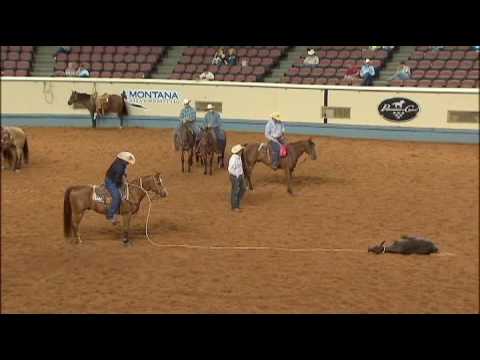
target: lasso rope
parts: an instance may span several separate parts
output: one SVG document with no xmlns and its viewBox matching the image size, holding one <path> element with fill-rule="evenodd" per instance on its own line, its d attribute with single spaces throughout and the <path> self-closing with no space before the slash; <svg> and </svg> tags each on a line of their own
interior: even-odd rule
<svg viewBox="0 0 480 360">
<path fill-rule="evenodd" d="M 150 239 L 148 232 L 148 226 L 150 215 L 152 201 L 147 191 L 141 186 L 130 183 L 129 185 L 134 186 L 144 191 L 149 202 L 149 206 L 145 226 L 145 234 L 148 241 L 151 245 L 161 248 L 185 248 L 190 249 L 213 250 L 269 250 L 273 251 L 296 252 L 342 252 L 361 253 L 365 253 L 366 250 L 338 248 L 290 248 L 280 247 L 258 246 L 205 246 L 199 245 L 177 244 L 159 244 Z M 440 254 L 436 254 L 433 256 L 456 256 L 452 253 L 442 253 Z"/>
</svg>

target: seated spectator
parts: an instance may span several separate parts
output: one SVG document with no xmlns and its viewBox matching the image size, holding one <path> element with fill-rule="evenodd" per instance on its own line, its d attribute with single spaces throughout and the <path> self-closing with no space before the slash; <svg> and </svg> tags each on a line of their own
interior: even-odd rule
<svg viewBox="0 0 480 360">
<path fill-rule="evenodd" d="M 402 61 L 397 69 L 397 70 L 390 79 L 391 80 L 406 80 L 410 79 L 411 73 L 410 67 L 405 64 L 405 61 Z"/>
<path fill-rule="evenodd" d="M 345 79 L 356 79 L 360 78 L 360 71 L 361 69 L 359 65 L 353 64 L 346 72 L 344 78 Z"/>
<path fill-rule="evenodd" d="M 446 47 L 444 46 L 431 46 L 431 50 L 436 51 L 442 50 Z"/>
<path fill-rule="evenodd" d="M 89 71 L 86 68 L 83 64 L 81 64 L 78 69 L 77 74 L 80 77 L 90 77 Z"/>
<path fill-rule="evenodd" d="M 242 58 L 241 65 L 243 67 L 247 67 L 248 65 L 248 58 L 244 58 L 243 60 Z"/>
<path fill-rule="evenodd" d="M 204 71 L 204 72 L 200 74 L 199 78 L 200 80 L 209 81 L 213 81 L 214 79 L 214 74 L 212 72 L 208 71 Z"/>
<path fill-rule="evenodd" d="M 472 48 L 471 48 L 473 51 L 480 52 L 480 46 L 472 46 Z"/>
<path fill-rule="evenodd" d="M 370 60 L 366 58 L 365 62 L 360 71 L 360 77 L 365 80 L 364 81 L 363 85 L 370 86 L 374 85 L 373 84 L 373 79 L 375 75 L 375 71 L 374 67 L 370 64 Z"/>
<path fill-rule="evenodd" d="M 214 55 L 213 59 L 212 60 L 212 65 L 226 65 L 227 63 L 227 61 L 225 53 L 223 48 L 220 48 Z"/>
<path fill-rule="evenodd" d="M 235 49 L 231 48 L 230 48 L 228 52 L 227 64 L 232 66 L 237 65 L 237 55 L 236 57 Z"/>
<path fill-rule="evenodd" d="M 303 62 L 304 66 L 317 66 L 319 63 L 319 59 L 317 55 L 315 55 L 315 50 L 313 49 L 308 49 L 307 55 L 304 60 Z"/>
<path fill-rule="evenodd" d="M 73 77 L 77 76 L 77 68 L 76 63 L 72 62 L 69 62 L 66 69 L 65 70 L 65 76 L 69 77 Z"/>
<path fill-rule="evenodd" d="M 57 50 L 54 55 L 55 60 L 56 58 L 56 56 L 61 53 L 69 54 L 71 51 L 71 47 L 69 46 L 60 46 Z"/>
</svg>

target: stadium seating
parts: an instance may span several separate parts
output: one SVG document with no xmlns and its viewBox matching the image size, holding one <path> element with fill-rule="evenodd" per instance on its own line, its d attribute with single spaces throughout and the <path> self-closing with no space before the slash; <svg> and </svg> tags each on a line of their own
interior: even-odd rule
<svg viewBox="0 0 480 360">
<path fill-rule="evenodd" d="M 1 46 L 1 72 L 2 76 L 29 76 L 31 72 L 32 67 L 32 63 L 34 56 L 34 46 Z"/>
<path fill-rule="evenodd" d="M 370 50 L 368 46 L 311 46 L 315 51 L 320 60 L 318 67 L 303 67 L 304 56 L 299 57 L 281 80 L 280 82 L 296 84 L 317 84 L 340 85 L 352 85 L 359 86 L 364 82 L 360 79 L 348 80 L 344 78 L 346 72 L 353 64 L 363 65 L 365 58 L 371 59 L 371 64 L 375 67 L 377 76 L 392 54 L 395 49 L 387 51 L 385 50 Z"/>
<path fill-rule="evenodd" d="M 109 78 L 113 77 L 118 78 L 148 78 L 157 64 L 161 63 L 168 47 L 156 46 L 72 46 L 70 54 L 57 54 L 54 68 L 55 76 L 65 76 L 64 72 L 67 66 L 68 62 L 81 63 L 90 71 L 90 77 L 96 77 Z"/>
<path fill-rule="evenodd" d="M 408 86 L 460 88 L 473 88 L 479 86 L 479 53 L 470 50 L 471 46 L 445 46 L 443 50 L 432 51 L 430 46 L 417 46 L 405 64 L 411 68 L 412 74 L 412 79 L 404 81 L 398 80 L 394 80 L 390 81 L 390 86 Z"/>
<path fill-rule="evenodd" d="M 221 66 L 211 65 L 212 60 L 215 53 L 220 46 L 200 46 L 198 47 L 187 47 L 178 62 L 169 78 L 172 79 L 181 79 L 185 80 L 198 79 L 200 74 L 207 70 L 211 72 L 215 75 L 215 80 L 220 81 L 252 82 L 261 81 L 265 78 L 278 63 L 288 50 L 289 46 L 223 46 L 224 49 L 235 48 L 238 61 L 236 66 Z M 240 66 L 242 60 L 248 60 L 248 66 L 244 67 Z"/>
</svg>

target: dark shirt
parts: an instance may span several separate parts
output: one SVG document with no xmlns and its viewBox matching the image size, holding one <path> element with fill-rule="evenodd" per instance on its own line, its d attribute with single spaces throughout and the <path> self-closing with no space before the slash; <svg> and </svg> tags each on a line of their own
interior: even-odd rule
<svg viewBox="0 0 480 360">
<path fill-rule="evenodd" d="M 125 173 L 128 164 L 129 163 L 125 161 L 117 158 L 115 160 L 107 171 L 106 175 L 106 179 L 109 179 L 113 182 L 119 187 L 122 185 L 123 181 L 123 176 Z"/>
<path fill-rule="evenodd" d="M 230 55 L 227 60 L 228 65 L 237 65 L 237 59 L 236 55 Z"/>
</svg>

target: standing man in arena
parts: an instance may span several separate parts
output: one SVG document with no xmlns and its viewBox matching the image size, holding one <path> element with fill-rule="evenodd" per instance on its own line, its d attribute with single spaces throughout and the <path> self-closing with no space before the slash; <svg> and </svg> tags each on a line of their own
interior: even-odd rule
<svg viewBox="0 0 480 360">
<path fill-rule="evenodd" d="M 115 226 L 118 222 L 115 216 L 119 213 L 121 205 L 121 192 L 120 190 L 122 186 L 126 181 L 127 177 L 127 168 L 129 164 L 134 166 L 135 162 L 135 158 L 134 155 L 128 152 L 121 152 L 116 157 L 116 158 L 107 171 L 105 178 L 105 186 L 112 196 L 112 204 L 107 210 L 106 214 L 107 220 L 111 221 Z"/>
<path fill-rule="evenodd" d="M 272 168 L 275 170 L 279 168 L 280 162 L 280 154 L 281 146 L 286 143 L 284 135 L 285 133 L 285 129 L 284 124 L 280 121 L 281 115 L 277 112 L 271 113 L 271 119 L 267 123 L 265 129 L 265 135 L 271 145 L 272 153 Z"/>
<path fill-rule="evenodd" d="M 228 170 L 230 177 L 232 187 L 231 188 L 231 207 L 233 211 L 240 211 L 240 203 L 243 196 L 245 192 L 245 182 L 244 178 L 243 165 L 241 157 L 241 153 L 244 148 L 242 145 L 236 145 L 231 149 L 232 155 L 229 161 Z"/>
<path fill-rule="evenodd" d="M 199 133 L 200 131 L 196 123 L 196 111 L 190 104 L 191 100 L 186 98 L 184 101 L 184 107 L 181 111 L 179 117 L 179 121 L 176 129 L 174 135 L 174 142 L 176 150 L 179 150 L 177 140 L 178 136 L 178 132 L 182 124 L 189 122 L 190 126 L 194 133 L 197 142 L 199 138 Z"/>
</svg>

